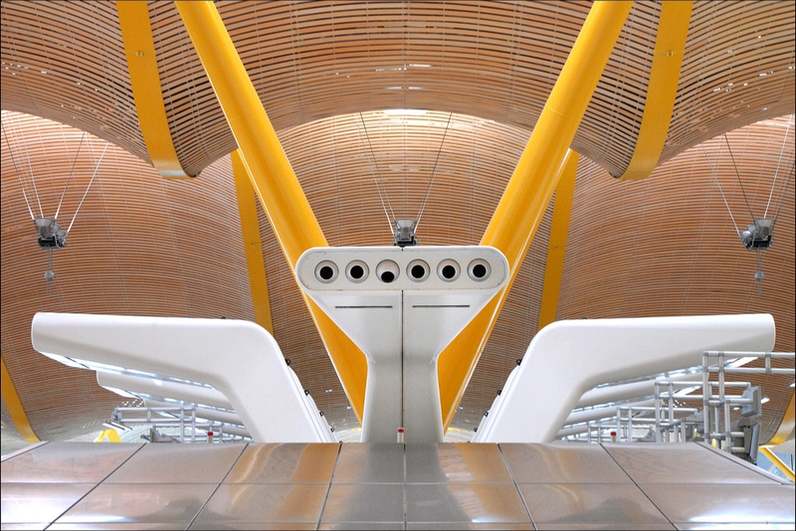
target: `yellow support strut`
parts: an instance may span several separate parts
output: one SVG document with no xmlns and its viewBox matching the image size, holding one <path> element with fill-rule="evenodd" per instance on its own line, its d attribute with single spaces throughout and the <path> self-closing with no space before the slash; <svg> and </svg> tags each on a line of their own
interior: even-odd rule
<svg viewBox="0 0 796 531">
<path fill-rule="evenodd" d="M 241 225 L 253 304 L 255 322 L 267 330 L 273 337 L 274 331 L 263 254 L 262 243 L 256 206 L 256 198 L 248 172 L 238 149 L 231 153 L 231 159 L 241 222 Z"/>
<path fill-rule="evenodd" d="M 792 470 L 769 448 L 762 445 L 759 449 L 760 453 L 762 453 L 781 471 L 785 474 L 788 479 L 792 482 L 796 481 L 796 476 Z"/>
<path fill-rule="evenodd" d="M 116 5 L 122 34 L 137 114 L 143 138 L 152 163 L 161 176 L 165 178 L 186 178 L 195 177 L 185 173 L 178 159 L 169 128 L 157 65 L 156 55 L 147 2 L 142 0 L 117 1 Z"/>
<path fill-rule="evenodd" d="M 481 241 L 481 245 L 491 245 L 501 250 L 508 260 L 512 276 L 508 285 L 459 335 L 441 354 L 439 360 L 439 382 L 444 425 L 448 425 L 462 396 L 495 321 L 559 180 L 563 161 L 631 8 L 632 2 L 595 2 L 534 128 L 532 134 Z"/>
<path fill-rule="evenodd" d="M 550 233 L 544 282 L 539 314 L 538 331 L 555 321 L 562 277 L 569 224 L 571 214 L 579 156 L 576 152 L 569 151 L 555 194 L 554 207 Z"/>
<path fill-rule="evenodd" d="M 14 424 L 17 430 L 26 442 L 31 443 L 39 442 L 39 439 L 34 432 L 31 426 L 9 374 L 4 361 L 0 357 L 0 365 L 1 383 L 0 387 L 3 400 Z"/>
<path fill-rule="evenodd" d="M 177 1 L 176 5 L 212 85 L 239 147 L 241 159 L 247 170 L 253 186 L 291 269 L 295 270 L 296 263 L 303 252 L 309 248 L 327 246 L 327 241 L 284 151 L 255 89 L 213 2 Z M 367 364 L 363 353 L 320 309 L 305 296 L 307 304 L 353 409 L 360 420 L 363 409 L 367 369 Z"/>
<path fill-rule="evenodd" d="M 644 111 L 638 137 L 632 158 L 625 172 L 617 178 L 624 180 L 642 180 L 647 178 L 657 165 L 667 137 L 678 86 L 693 2 L 689 1 L 674 1 L 666 0 L 662 5 Z"/>
</svg>

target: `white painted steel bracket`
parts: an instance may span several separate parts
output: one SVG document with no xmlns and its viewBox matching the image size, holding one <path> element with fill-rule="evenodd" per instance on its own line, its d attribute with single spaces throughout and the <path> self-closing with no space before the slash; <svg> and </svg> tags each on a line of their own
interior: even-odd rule
<svg viewBox="0 0 796 531">
<path fill-rule="evenodd" d="M 243 421 L 255 442 L 337 442 L 336 437 L 304 391 L 294 372 L 287 366 L 277 343 L 267 331 L 255 323 L 229 319 L 202 319 L 45 313 L 37 313 L 32 321 L 31 336 L 33 348 L 45 355 L 70 366 L 114 372 L 136 372 L 142 376 L 175 378 L 209 385 L 223 394 Z"/>
<path fill-rule="evenodd" d="M 316 248 L 306 251 L 297 262 L 296 273 L 300 286 L 352 340 L 367 355 L 368 371 L 362 427 L 362 442 L 395 442 L 398 427 L 405 428 L 405 442 L 443 442 L 443 428 L 436 361 L 440 353 L 508 281 L 508 263 L 502 253 L 495 248 L 483 246 L 448 246 L 444 247 L 364 247 Z"/>
<path fill-rule="evenodd" d="M 602 383 L 627 380 L 700 365 L 704 350 L 753 351 L 769 351 L 774 347 L 775 329 L 773 317 L 768 314 L 606 319 L 559 321 L 547 326 L 536 335 L 529 346 L 520 365 L 510 375 L 504 388 L 479 426 L 471 442 L 549 442 L 553 440 L 574 406 L 585 392 Z"/>
</svg>

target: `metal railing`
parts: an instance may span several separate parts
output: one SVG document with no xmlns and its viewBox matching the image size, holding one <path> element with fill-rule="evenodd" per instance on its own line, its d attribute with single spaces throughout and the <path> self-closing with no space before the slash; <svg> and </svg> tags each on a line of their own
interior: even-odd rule
<svg viewBox="0 0 796 531">
<path fill-rule="evenodd" d="M 743 440 L 748 434 L 733 428 L 733 411 L 740 410 L 741 416 L 750 419 L 759 416 L 761 408 L 760 389 L 749 382 L 726 382 L 725 374 L 767 374 L 794 375 L 794 368 L 775 368 L 771 366 L 771 359 L 794 359 L 794 353 L 727 351 L 705 351 L 703 357 L 701 381 L 664 378 L 658 378 L 654 385 L 654 406 L 648 395 L 618 404 L 612 411 L 611 406 L 593 409 L 606 411 L 603 418 L 565 427 L 559 431 L 559 437 L 565 440 L 581 442 L 643 442 L 672 443 L 696 440 L 703 440 L 731 453 L 748 453 L 748 441 L 743 446 L 734 445 L 733 441 Z M 765 360 L 765 367 L 742 367 L 736 365 L 739 358 L 756 358 Z M 741 394 L 729 394 L 731 390 L 741 390 Z M 717 381 L 710 380 L 712 374 L 717 374 Z M 692 406 L 688 402 L 699 402 Z"/>
<path fill-rule="evenodd" d="M 207 442 L 211 443 L 248 440 L 248 434 L 243 427 L 216 421 L 209 421 L 197 416 L 197 407 L 189 406 L 161 407 L 145 407 L 116 407 L 111 416 L 111 423 L 129 429 L 131 425 L 147 425 L 151 426 L 149 438 L 150 442 L 173 442 L 188 443 Z"/>
</svg>

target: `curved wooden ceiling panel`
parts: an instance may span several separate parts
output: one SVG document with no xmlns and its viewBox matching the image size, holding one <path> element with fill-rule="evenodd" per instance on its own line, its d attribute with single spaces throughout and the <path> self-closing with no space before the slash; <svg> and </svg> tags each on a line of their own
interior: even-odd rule
<svg viewBox="0 0 796 531">
<path fill-rule="evenodd" d="M 339 114 L 388 108 L 415 108 L 464 113 L 528 129 L 532 128 L 591 5 L 587 2 L 413 2 L 409 3 L 353 2 L 221 2 L 218 7 L 277 131 Z M 137 124 L 117 16 L 112 3 L 28 2 L 3 1 L 3 108 L 25 111 L 71 124 L 113 141 L 148 161 Z M 662 160 L 722 131 L 794 110 L 794 2 L 767 2 L 697 2 L 693 12 L 674 115 Z M 641 1 L 635 5 L 572 146 L 616 175 L 621 174 L 631 158 L 642 115 L 661 3 Z M 192 174 L 235 148 L 234 140 L 173 4 L 152 1 L 150 11 L 171 132 L 182 164 Z"/>
</svg>

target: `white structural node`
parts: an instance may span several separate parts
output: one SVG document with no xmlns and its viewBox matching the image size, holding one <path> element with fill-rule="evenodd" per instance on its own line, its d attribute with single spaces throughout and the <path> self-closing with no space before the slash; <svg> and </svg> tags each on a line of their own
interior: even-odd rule
<svg viewBox="0 0 796 531">
<path fill-rule="evenodd" d="M 440 353 L 508 281 L 508 264 L 502 253 L 495 248 L 483 246 L 458 246 L 454 247 L 378 247 L 316 248 L 305 251 L 298 261 L 296 271 L 300 286 L 352 340 L 366 354 L 368 371 L 362 426 L 362 442 L 395 442 L 398 428 L 404 428 L 406 442 L 443 442 L 443 429 L 436 362 Z"/>
<path fill-rule="evenodd" d="M 772 316 L 767 314 L 734 315 L 607 319 L 559 321 L 548 325 L 534 337 L 520 364 L 510 375 L 504 388 L 481 423 L 472 442 L 552 442 L 572 410 L 584 393 L 603 383 L 627 380 L 699 365 L 705 350 L 742 350 L 769 351 L 774 347 L 775 327 Z"/>
<path fill-rule="evenodd" d="M 302 387 L 295 374 L 287 365 L 277 343 L 265 329 L 251 322 L 231 319 L 203 319 L 46 313 L 37 313 L 33 318 L 31 335 L 33 347 L 39 352 L 65 364 L 88 369 L 163 380 L 166 385 L 142 386 L 140 381 L 127 378 L 104 379 L 110 387 L 131 382 L 133 390 L 150 390 L 156 386 L 162 389 L 162 398 L 178 398 L 170 395 L 178 388 L 180 392 L 225 403 L 219 395 L 197 384 L 206 384 L 222 394 L 238 415 L 255 442 L 335 442 L 337 438 Z M 175 381 L 184 385 L 167 385 Z"/>
</svg>

